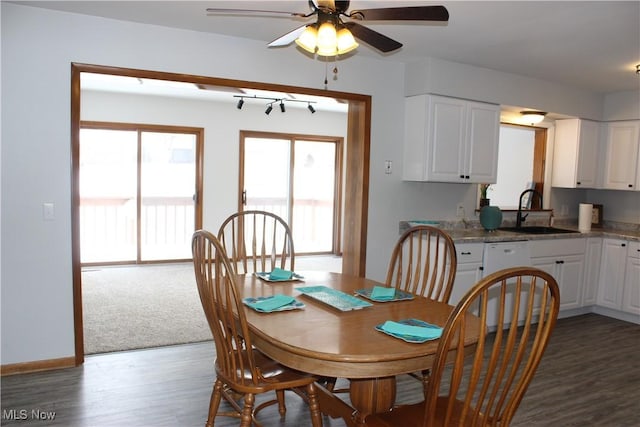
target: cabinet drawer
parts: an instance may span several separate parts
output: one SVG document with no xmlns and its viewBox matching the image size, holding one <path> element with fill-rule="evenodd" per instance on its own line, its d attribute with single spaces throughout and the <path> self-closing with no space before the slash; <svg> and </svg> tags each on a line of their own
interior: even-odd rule
<svg viewBox="0 0 640 427">
<path fill-rule="evenodd" d="M 467 243 L 465 244 L 456 244 L 457 264 L 470 263 L 481 263 L 482 261 L 484 243 Z"/>
<path fill-rule="evenodd" d="M 633 241 L 629 241 L 628 243 L 627 256 L 630 258 L 640 258 L 640 242 Z"/>
<path fill-rule="evenodd" d="M 586 239 L 582 238 L 575 238 L 571 239 L 560 239 L 538 240 L 532 240 L 528 243 L 530 244 L 531 257 L 538 257 L 561 256 L 573 254 L 584 254 L 586 249 Z"/>
</svg>

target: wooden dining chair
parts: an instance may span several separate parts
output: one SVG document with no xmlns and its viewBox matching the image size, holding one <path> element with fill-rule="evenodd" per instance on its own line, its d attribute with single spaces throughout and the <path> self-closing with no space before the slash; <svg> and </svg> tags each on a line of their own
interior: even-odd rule
<svg viewBox="0 0 640 427">
<path fill-rule="evenodd" d="M 386 413 L 369 415 L 364 421 L 367 427 L 453 427 L 508 426 L 512 419 L 536 371 L 555 325 L 559 309 L 559 290 L 555 279 L 544 271 L 531 267 L 517 267 L 498 271 L 479 281 L 461 300 L 450 315 L 443 329 L 432 368 L 425 400 L 421 403 L 399 406 Z M 482 320 L 479 340 L 474 348 L 465 351 L 468 330 L 467 319 L 475 314 Z M 489 333 L 486 320 L 490 311 L 495 311 L 500 326 L 495 333 Z"/>
<path fill-rule="evenodd" d="M 440 228 L 426 225 L 420 225 L 409 228 L 401 235 L 394 247 L 387 270 L 386 285 L 417 295 L 420 295 L 441 302 L 448 303 L 452 290 L 456 274 L 457 260 L 455 245 L 449 234 Z"/>
<path fill-rule="evenodd" d="M 419 225 L 410 228 L 401 235 L 394 246 L 387 271 L 386 285 L 407 292 L 441 302 L 448 303 L 452 290 L 455 278 L 457 266 L 457 258 L 455 245 L 449 234 L 445 231 L 436 227 L 425 225 Z M 411 376 L 423 382 L 425 393 L 429 375 L 428 369 L 421 372 L 411 373 Z M 325 386 L 335 393 L 347 392 L 346 388 L 335 389 L 336 379 L 325 379 Z"/>
<path fill-rule="evenodd" d="M 439 228 L 426 225 L 419 225 L 408 229 L 398 239 L 391 256 L 386 279 L 387 285 L 416 295 L 420 295 L 441 302 L 448 303 L 455 280 L 457 265 L 457 258 L 455 244 L 447 232 Z M 429 370 L 423 370 L 422 372 L 409 374 L 422 382 L 425 394 L 429 376 Z"/>
<path fill-rule="evenodd" d="M 258 272 L 270 272 L 276 267 L 292 271 L 295 267 L 295 254 L 292 235 L 289 225 L 279 216 L 270 212 L 255 210 L 239 211 L 231 215 L 220 226 L 217 236 L 231 260 L 236 272 L 240 274 Z"/>
<path fill-rule="evenodd" d="M 278 402 L 281 416 L 285 414 L 282 396 L 287 389 L 295 390 L 307 401 L 310 408 L 312 427 L 321 427 L 322 421 L 315 386 L 316 378 L 311 375 L 293 370 L 279 364 L 261 353 L 253 347 L 243 304 L 238 293 L 235 271 L 218 239 L 208 231 L 199 230 L 194 233 L 192 240 L 193 261 L 198 290 L 202 306 L 214 339 L 216 353 L 215 368 L 216 378 L 212 393 L 206 427 L 212 427 L 216 416 L 229 416 L 241 419 L 241 427 L 247 427 L 260 424 L 256 420 L 256 414 L 265 407 Z M 265 402 L 254 408 L 255 395 L 275 390 L 278 399 Z M 219 410 L 222 397 L 230 404 L 233 410 L 221 412 Z"/>
</svg>

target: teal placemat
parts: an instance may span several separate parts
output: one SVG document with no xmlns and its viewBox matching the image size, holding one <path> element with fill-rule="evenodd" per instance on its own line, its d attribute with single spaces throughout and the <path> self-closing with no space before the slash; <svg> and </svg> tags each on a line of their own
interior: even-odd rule
<svg viewBox="0 0 640 427">
<path fill-rule="evenodd" d="M 374 328 L 379 331 L 411 343 L 422 343 L 431 340 L 438 339 L 442 334 L 442 328 L 436 325 L 433 325 L 418 319 L 405 319 L 397 321 L 388 321 L 378 325 Z"/>
<path fill-rule="evenodd" d="M 255 272 L 254 275 L 259 278 L 266 281 L 271 282 L 276 282 L 297 281 L 301 281 L 305 278 L 303 276 L 294 272 L 289 272 L 292 274 L 288 275 L 273 275 L 273 272 Z"/>
<path fill-rule="evenodd" d="M 355 291 L 356 294 L 364 297 L 376 302 L 388 302 L 406 300 L 410 300 L 414 298 L 414 295 L 410 293 L 393 288 L 389 288 L 379 287 L 375 286 L 377 287 L 365 289 L 360 289 Z M 382 296 L 378 296 L 378 294 L 373 292 L 377 289 L 375 288 L 389 289 L 393 289 L 394 292 L 392 296 L 384 296 L 383 292 Z"/>
<path fill-rule="evenodd" d="M 253 309 L 260 312 L 266 313 L 291 310 L 305 308 L 304 304 L 298 301 L 293 297 L 281 294 L 270 296 L 253 298 L 249 297 L 243 299 L 243 303 Z"/>
<path fill-rule="evenodd" d="M 349 311 L 372 306 L 372 304 L 368 302 L 355 297 L 338 290 L 333 289 L 326 286 L 319 285 L 319 286 L 300 287 L 296 289 L 305 295 L 331 306 L 342 311 Z"/>
</svg>

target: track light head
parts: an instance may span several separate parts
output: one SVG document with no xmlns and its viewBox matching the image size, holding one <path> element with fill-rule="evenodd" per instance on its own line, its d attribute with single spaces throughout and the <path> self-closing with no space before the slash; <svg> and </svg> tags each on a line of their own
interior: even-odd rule
<svg viewBox="0 0 640 427">
<path fill-rule="evenodd" d="M 265 111 L 265 114 L 268 115 L 271 113 L 272 109 L 273 109 L 272 104 L 268 104 L 268 105 Z"/>
<path fill-rule="evenodd" d="M 308 109 L 312 114 L 316 112 L 315 108 L 309 103 L 307 109 L 308 107 Z"/>
<path fill-rule="evenodd" d="M 240 98 L 237 104 L 237 109 L 242 109 L 244 102 L 243 98 Z"/>
<path fill-rule="evenodd" d="M 280 109 L 283 114 L 286 110 L 285 111 L 285 106 L 283 102 L 283 100 L 281 100 L 280 103 Z"/>
</svg>

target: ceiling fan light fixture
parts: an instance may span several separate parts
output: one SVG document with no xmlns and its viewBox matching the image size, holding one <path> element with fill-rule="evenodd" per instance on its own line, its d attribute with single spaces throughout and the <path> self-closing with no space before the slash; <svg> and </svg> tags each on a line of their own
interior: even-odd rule
<svg viewBox="0 0 640 427">
<path fill-rule="evenodd" d="M 316 50 L 317 44 L 317 31 L 314 25 L 308 25 L 301 35 L 294 42 L 303 49 L 310 53 L 314 54 Z"/>
<path fill-rule="evenodd" d="M 317 54 L 321 56 L 335 56 L 337 53 L 337 34 L 335 26 L 330 22 L 325 22 L 321 24 L 317 32 Z"/>
<path fill-rule="evenodd" d="M 526 123 L 535 124 L 537 124 L 543 121 L 547 113 L 546 112 L 530 111 L 521 111 L 521 115 L 523 119 Z"/>
<path fill-rule="evenodd" d="M 344 54 L 356 49 L 359 45 L 355 40 L 351 32 L 346 28 L 341 28 L 337 33 L 337 54 Z"/>
</svg>

